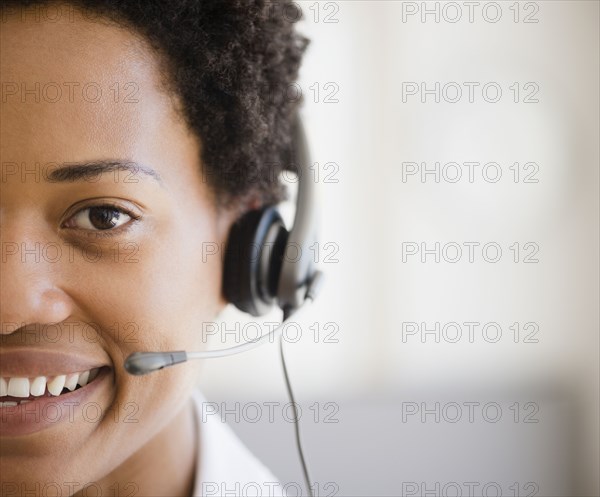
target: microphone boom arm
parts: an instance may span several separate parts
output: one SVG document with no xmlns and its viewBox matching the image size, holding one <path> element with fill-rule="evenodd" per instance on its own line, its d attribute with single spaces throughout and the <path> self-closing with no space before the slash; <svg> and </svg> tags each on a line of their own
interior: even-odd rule
<svg viewBox="0 0 600 497">
<path fill-rule="evenodd" d="M 230 356 L 251 350 L 269 341 L 282 333 L 284 326 L 288 323 L 291 316 L 299 313 L 306 308 L 308 303 L 313 301 L 320 289 L 323 275 L 322 271 L 316 271 L 307 288 L 304 301 L 297 309 L 286 312 L 287 315 L 279 326 L 255 340 L 243 343 L 235 346 L 217 350 L 189 352 L 183 351 L 161 352 L 137 352 L 129 355 L 124 364 L 126 371 L 133 375 L 143 375 L 193 359 L 209 359 Z"/>
</svg>

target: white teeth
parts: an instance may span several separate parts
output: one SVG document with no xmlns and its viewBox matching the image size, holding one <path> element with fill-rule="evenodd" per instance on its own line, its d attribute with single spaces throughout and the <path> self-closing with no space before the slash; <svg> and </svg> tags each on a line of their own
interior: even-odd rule
<svg viewBox="0 0 600 497">
<path fill-rule="evenodd" d="M 0 407 L 12 407 L 17 406 L 17 402 L 9 401 L 5 401 L 7 402 L 0 402 Z"/>
<path fill-rule="evenodd" d="M 47 388 L 51 395 L 56 396 L 60 395 L 65 385 L 66 377 L 65 375 L 61 375 L 54 378 L 54 379 L 47 383 Z"/>
<path fill-rule="evenodd" d="M 99 368 L 94 368 L 90 370 L 90 372 L 88 382 L 90 382 L 94 380 L 97 376 L 99 371 Z"/>
<path fill-rule="evenodd" d="M 41 396 L 45 393 L 46 387 L 47 378 L 44 376 L 39 376 L 34 379 L 31 383 L 30 388 L 30 392 L 32 396 Z"/>
<path fill-rule="evenodd" d="M 8 395 L 10 396 L 26 398 L 29 397 L 29 388 L 30 384 L 28 378 L 14 377 L 9 379 L 8 386 Z"/>
<path fill-rule="evenodd" d="M 90 374 L 90 371 L 85 371 L 79 375 L 79 379 L 78 381 L 79 385 L 83 387 L 84 386 L 88 383 Z"/>
<path fill-rule="evenodd" d="M 65 383 L 64 387 L 71 391 L 73 391 L 76 387 L 78 382 L 79 376 L 78 372 L 74 374 L 71 374 L 66 377 Z"/>
<path fill-rule="evenodd" d="M 56 376 L 49 382 L 47 376 L 40 376 L 32 378 L 20 377 L 0 377 L 0 398 L 8 396 L 23 398 L 28 398 L 30 395 L 36 397 L 42 396 L 47 392 L 54 396 L 60 395 L 65 387 L 70 391 L 74 391 L 78 385 L 84 387 L 98 376 L 100 368 L 95 368 L 79 373 L 72 373 Z M 0 408 L 7 403 L 0 402 Z"/>
</svg>

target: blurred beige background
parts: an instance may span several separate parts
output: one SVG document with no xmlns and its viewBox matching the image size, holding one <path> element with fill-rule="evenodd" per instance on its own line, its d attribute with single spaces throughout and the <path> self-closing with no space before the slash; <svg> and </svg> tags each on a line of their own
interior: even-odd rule
<svg viewBox="0 0 600 497">
<path fill-rule="evenodd" d="M 305 101 L 304 116 L 322 199 L 319 254 L 315 253 L 327 277 L 323 293 L 300 322 L 301 337 L 286 345 L 292 384 L 304 412 L 300 426 L 309 467 L 322 495 L 452 495 L 486 495 L 599 496 L 599 139 L 599 2 L 598 1 L 478 2 L 470 23 L 468 2 L 416 2 L 376 1 L 298 2 L 305 13 L 297 28 L 312 40 L 299 81 Z M 292 429 L 279 407 L 287 403 L 276 343 L 244 355 L 205 363 L 201 386 L 208 399 L 225 408 L 254 401 L 264 410 L 258 421 L 244 413 L 224 417 L 283 482 L 301 482 Z M 221 315 L 230 343 L 255 335 L 248 318 L 229 308 Z M 482 247 L 488 243 L 503 250 L 498 262 L 486 262 Z M 431 92 L 422 103 L 421 82 L 430 90 L 440 83 L 439 104 Z M 440 244 L 440 263 L 431 252 L 422 263 L 421 243 L 429 250 Z M 278 402 L 273 419 L 267 419 L 264 402 Z M 480 162 L 470 183 L 465 162 Z M 212 338 L 214 348 L 225 345 L 222 332 Z M 433 172 L 439 162 L 438 172 L 421 177 L 422 162 Z M 259 325 L 280 319 L 276 313 L 259 320 Z M 496 163 L 486 177 L 481 173 L 486 163 Z M 469 338 L 467 323 L 480 323 Z M 498 86 L 503 93 L 495 104 L 491 101 Z M 460 166 L 463 176 L 454 183 L 456 166 Z M 453 104 L 457 85 L 464 94 Z M 464 251 L 454 263 L 456 244 Z M 474 89 L 472 104 L 465 81 Z M 497 168 L 503 176 L 492 183 Z M 468 244 L 475 249 L 469 263 Z M 459 407 L 463 417 L 453 422 Z M 418 87 L 416 95 L 402 92 Z"/>
</svg>

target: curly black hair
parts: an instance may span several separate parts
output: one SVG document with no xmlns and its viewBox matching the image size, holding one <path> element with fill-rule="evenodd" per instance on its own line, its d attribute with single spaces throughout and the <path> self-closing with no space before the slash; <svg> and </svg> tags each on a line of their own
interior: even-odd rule
<svg viewBox="0 0 600 497">
<path fill-rule="evenodd" d="M 16 7 L 32 7 L 58 3 L 78 8 L 134 30 L 145 38 L 160 57 L 166 76 L 165 87 L 177 96 L 181 104 L 179 110 L 190 128 L 200 139 L 204 178 L 213 188 L 220 205 L 229 205 L 246 197 L 263 204 L 277 203 L 286 195 L 277 178 L 281 170 L 291 167 L 291 135 L 294 117 L 301 100 L 298 91 L 290 90 L 295 84 L 302 58 L 309 41 L 295 30 L 295 23 L 301 12 L 294 13 L 295 3 L 285 0 L 134 0 L 0 0 L 4 15 L 4 9 Z"/>
</svg>

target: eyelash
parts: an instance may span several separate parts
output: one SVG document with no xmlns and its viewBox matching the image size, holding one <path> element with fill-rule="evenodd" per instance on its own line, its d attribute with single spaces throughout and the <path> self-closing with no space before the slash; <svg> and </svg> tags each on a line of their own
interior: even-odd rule
<svg viewBox="0 0 600 497">
<path fill-rule="evenodd" d="M 133 227 L 141 218 L 141 216 L 122 206 L 115 203 L 107 202 L 97 204 L 87 205 L 74 212 L 62 225 L 62 228 L 76 231 L 81 233 L 85 236 L 97 239 L 100 238 L 109 238 L 121 235 Z M 95 208 L 93 207 L 112 209 L 116 210 L 123 214 L 125 214 L 131 218 L 128 222 L 119 227 L 103 230 L 92 230 L 74 227 L 76 228 L 67 227 L 64 225 L 84 210 Z"/>
</svg>

